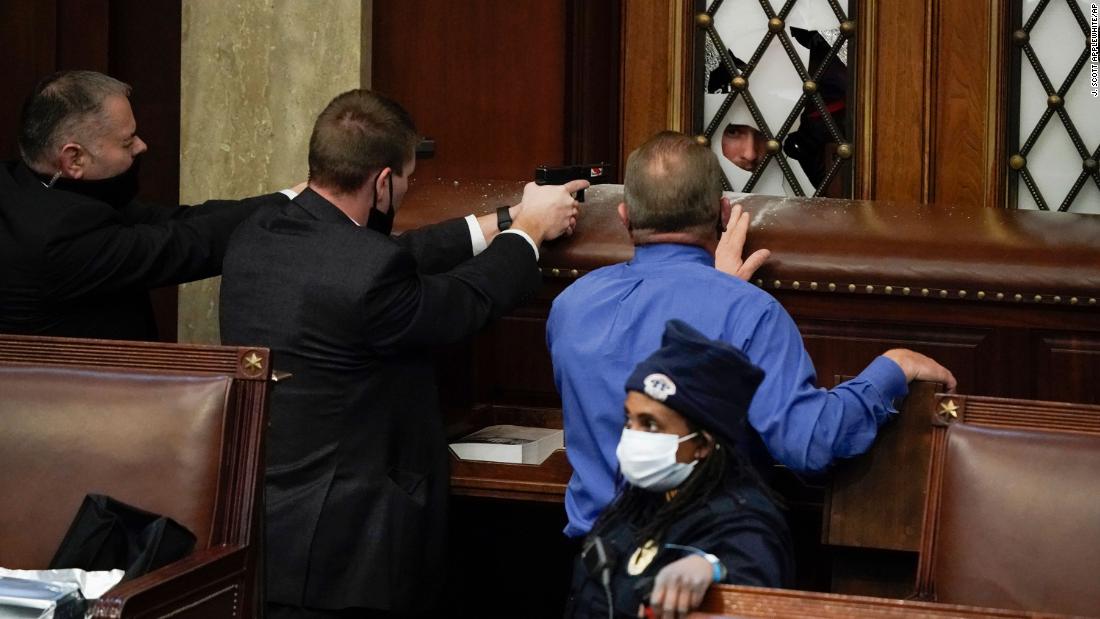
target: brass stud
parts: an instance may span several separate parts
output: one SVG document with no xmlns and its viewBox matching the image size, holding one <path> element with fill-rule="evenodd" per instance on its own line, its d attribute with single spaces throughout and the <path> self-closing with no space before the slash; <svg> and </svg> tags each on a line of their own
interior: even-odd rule
<svg viewBox="0 0 1100 619">
<path fill-rule="evenodd" d="M 854 293 L 856 289 L 856 286 L 853 284 L 849 284 L 848 286 L 848 290 L 850 293 Z"/>
<path fill-rule="evenodd" d="M 865 288 L 866 293 L 870 294 L 874 292 L 874 286 L 872 285 L 867 285 Z"/>
<path fill-rule="evenodd" d="M 965 290 L 959 290 L 958 292 L 958 296 L 961 298 L 965 298 L 967 295 L 967 291 Z"/>
<path fill-rule="evenodd" d="M 713 22 L 712 16 L 705 12 L 697 13 L 695 20 L 697 25 L 704 28 L 710 26 Z"/>
<path fill-rule="evenodd" d="M 984 299 L 986 295 L 984 291 L 978 291 L 976 297 L 980 300 Z"/>
<path fill-rule="evenodd" d="M 792 284 L 792 288 L 797 290 L 798 289 L 800 288 L 800 282 L 798 281 L 794 281 Z"/>
<path fill-rule="evenodd" d="M 1004 299 L 1004 293 L 998 292 L 996 295 L 996 300 L 1001 301 Z"/>
<path fill-rule="evenodd" d="M 738 91 L 742 91 L 747 88 L 748 83 L 746 78 L 742 76 L 738 76 L 731 79 L 731 86 L 734 90 Z"/>
<path fill-rule="evenodd" d="M 1062 97 L 1056 94 L 1053 94 L 1047 97 L 1047 103 L 1048 107 L 1053 108 L 1057 108 L 1063 105 L 1063 101 Z"/>
<path fill-rule="evenodd" d="M 942 298 L 946 298 L 948 295 L 948 291 L 945 289 L 941 289 L 939 292 L 939 296 Z"/>
<path fill-rule="evenodd" d="M 551 275 L 554 277 L 559 277 L 560 275 L 560 269 L 558 268 L 552 268 L 551 271 Z"/>
<path fill-rule="evenodd" d="M 769 19 L 768 26 L 769 31 L 773 33 L 777 33 L 783 30 L 784 26 L 784 21 L 777 17 Z"/>
<path fill-rule="evenodd" d="M 702 146 L 709 146 L 710 141 L 706 135 L 700 134 L 694 137 L 696 143 Z"/>
<path fill-rule="evenodd" d="M 829 283 L 828 285 L 828 289 L 830 292 L 834 292 L 836 289 L 836 284 L 834 283 Z"/>
<path fill-rule="evenodd" d="M 1061 297 L 1057 295 L 1056 295 L 1052 298 L 1052 302 L 1058 304 L 1056 303 L 1061 303 Z"/>
<path fill-rule="evenodd" d="M 1083 169 L 1090 173 L 1095 172 L 1098 168 L 1098 161 L 1094 158 L 1087 158 L 1083 160 Z"/>
<path fill-rule="evenodd" d="M 910 295 L 911 291 L 912 290 L 908 287 L 903 287 L 902 292 L 902 294 L 907 296 Z"/>
<path fill-rule="evenodd" d="M 1012 36 L 1013 42 L 1016 45 L 1021 47 L 1027 44 L 1029 40 L 1029 33 L 1023 29 L 1019 29 L 1014 32 Z"/>
<path fill-rule="evenodd" d="M 775 154 L 779 152 L 781 146 L 778 140 L 774 139 L 771 139 L 766 141 L 766 148 L 767 152 L 771 154 Z"/>
<path fill-rule="evenodd" d="M 1096 302 L 1096 298 L 1090 298 L 1089 301 L 1089 305 L 1096 305 L 1097 301 Z"/>
<path fill-rule="evenodd" d="M 839 157 L 843 159 L 847 159 L 851 157 L 853 153 L 853 149 L 851 144 L 847 143 L 842 143 L 837 146 L 836 153 Z"/>
<path fill-rule="evenodd" d="M 1038 303 L 1042 302 L 1043 298 L 1042 296 L 1037 294 L 1037 295 L 1034 296 L 1033 300 L 1037 303 Z"/>
<path fill-rule="evenodd" d="M 893 287 L 891 286 L 885 286 L 884 289 L 885 294 L 890 295 L 893 293 Z"/>
<path fill-rule="evenodd" d="M 807 94 L 814 94 L 817 90 L 817 84 L 812 80 L 808 80 L 803 83 L 803 91 Z"/>
<path fill-rule="evenodd" d="M 928 296 L 930 291 L 926 288 L 922 288 L 921 290 L 921 294 L 923 297 L 927 297 Z"/>
<path fill-rule="evenodd" d="M 818 283 L 816 282 L 811 282 L 810 287 L 810 288 L 812 291 L 816 291 L 818 288 Z"/>
<path fill-rule="evenodd" d="M 1076 297 L 1071 297 L 1069 303 L 1072 305 L 1076 305 L 1078 302 L 1078 298 Z"/>
<path fill-rule="evenodd" d="M 776 290 L 777 289 L 781 288 L 781 280 L 776 280 L 773 282 L 773 286 Z"/>
<path fill-rule="evenodd" d="M 570 277 L 574 278 L 578 278 L 580 275 L 580 273 L 578 269 L 571 269 L 570 272 Z"/>
<path fill-rule="evenodd" d="M 1025 167 L 1026 163 L 1026 158 L 1019 154 L 1013 154 L 1009 159 L 1009 167 L 1014 170 L 1020 170 Z"/>
<path fill-rule="evenodd" d="M 764 283 L 762 279 L 757 279 L 755 282 L 758 287 L 763 287 Z"/>
<path fill-rule="evenodd" d="M 1013 300 L 1016 302 L 1021 302 L 1023 298 L 1022 294 L 1017 293 L 1013 296 Z"/>
<path fill-rule="evenodd" d="M 856 22 L 852 20 L 846 20 L 840 23 L 840 31 L 842 35 L 846 36 L 850 36 L 855 33 L 856 27 Z"/>
</svg>

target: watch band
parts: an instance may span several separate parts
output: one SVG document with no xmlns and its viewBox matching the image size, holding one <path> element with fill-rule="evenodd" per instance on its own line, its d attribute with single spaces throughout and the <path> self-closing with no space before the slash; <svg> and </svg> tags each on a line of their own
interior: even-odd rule
<svg viewBox="0 0 1100 619">
<path fill-rule="evenodd" d="M 696 547 L 670 543 L 666 543 L 663 547 L 684 551 L 701 557 L 710 563 L 713 571 L 712 578 L 712 582 L 718 583 L 724 580 L 727 574 L 726 568 L 717 556 L 711 553 L 706 552 Z"/>
<path fill-rule="evenodd" d="M 502 206 L 497 208 L 496 212 L 497 216 L 497 226 L 499 231 L 504 231 L 509 229 L 512 225 L 513 221 L 510 215 L 510 206 Z"/>
</svg>

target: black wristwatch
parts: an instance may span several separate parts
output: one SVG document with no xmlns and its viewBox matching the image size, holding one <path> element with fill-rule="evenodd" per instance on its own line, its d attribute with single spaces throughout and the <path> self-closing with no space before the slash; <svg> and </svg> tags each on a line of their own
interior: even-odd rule
<svg viewBox="0 0 1100 619">
<path fill-rule="evenodd" d="M 510 206 L 501 206 L 496 209 L 498 230 L 503 231 L 508 230 L 511 226 L 513 222 L 510 213 Z"/>
</svg>

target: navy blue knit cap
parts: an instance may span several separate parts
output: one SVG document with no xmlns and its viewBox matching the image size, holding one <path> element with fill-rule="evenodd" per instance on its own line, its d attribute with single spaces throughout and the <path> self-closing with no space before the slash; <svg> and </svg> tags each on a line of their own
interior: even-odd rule
<svg viewBox="0 0 1100 619">
<path fill-rule="evenodd" d="M 683 321 L 670 319 L 666 324 L 660 348 L 636 366 L 625 385 L 626 391 L 637 391 L 665 404 L 699 426 L 720 436 L 730 444 L 735 444 L 744 430 L 748 408 L 757 389 L 764 376 L 764 371 L 752 363 L 743 352 L 724 342 L 710 339 Z"/>
</svg>

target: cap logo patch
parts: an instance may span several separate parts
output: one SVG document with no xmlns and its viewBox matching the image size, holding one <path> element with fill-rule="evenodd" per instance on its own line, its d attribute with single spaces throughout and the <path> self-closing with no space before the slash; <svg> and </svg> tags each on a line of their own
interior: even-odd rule
<svg viewBox="0 0 1100 619">
<path fill-rule="evenodd" d="M 643 381 L 644 391 L 647 395 L 655 400 L 663 402 L 669 397 L 676 394 L 677 389 L 675 383 L 666 375 L 659 373 L 647 375 Z"/>
</svg>

